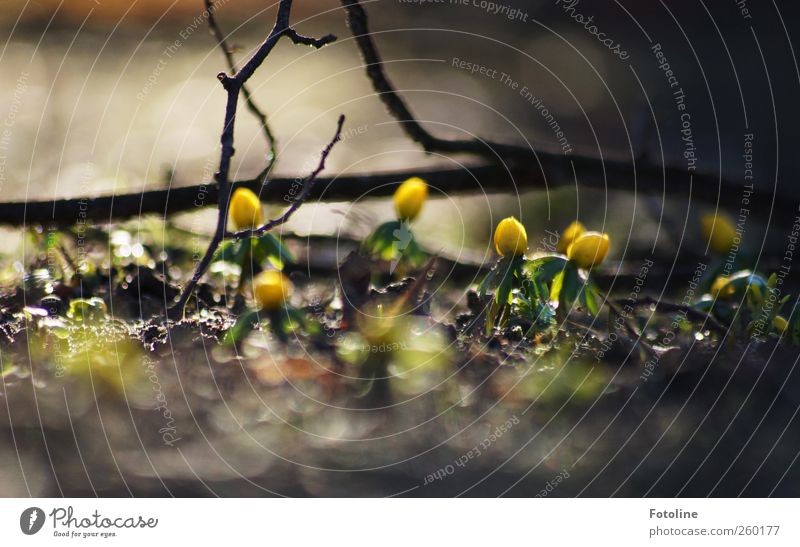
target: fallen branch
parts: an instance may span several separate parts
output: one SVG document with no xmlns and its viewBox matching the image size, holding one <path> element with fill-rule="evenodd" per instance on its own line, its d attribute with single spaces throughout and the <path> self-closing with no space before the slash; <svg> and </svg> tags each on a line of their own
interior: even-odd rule
<svg viewBox="0 0 800 547">
<path fill-rule="evenodd" d="M 668 197 L 681 200 L 697 200 L 712 208 L 719 198 L 719 209 L 737 212 L 741 204 L 742 187 L 711 174 L 696 174 L 690 181 L 683 170 L 648 165 L 636 167 L 631 163 L 583 157 L 549 156 L 540 156 L 538 166 L 484 164 L 456 169 L 421 169 L 363 175 L 342 175 L 318 178 L 315 188 L 308 194 L 307 199 L 328 202 L 391 196 L 399 183 L 411 176 L 423 177 L 441 195 L 451 195 L 504 193 L 512 195 L 532 191 L 549 191 L 561 188 L 580 190 L 620 191 Z M 192 211 L 218 204 L 219 191 L 210 183 L 116 195 L 21 202 L 0 202 L 0 224 L 12 226 L 37 226 L 68 227 L 80 223 L 112 223 L 151 214 L 164 218 L 177 213 Z M 265 184 L 256 179 L 231 182 L 231 188 L 244 187 L 251 189 L 266 203 L 288 204 L 299 177 L 272 178 Z M 751 197 L 750 216 L 772 216 L 772 222 L 793 218 L 797 213 L 797 199 L 790 196 L 775 196 L 774 204 L 770 194 Z M 638 182 L 634 182 L 634 169 Z"/>
</svg>

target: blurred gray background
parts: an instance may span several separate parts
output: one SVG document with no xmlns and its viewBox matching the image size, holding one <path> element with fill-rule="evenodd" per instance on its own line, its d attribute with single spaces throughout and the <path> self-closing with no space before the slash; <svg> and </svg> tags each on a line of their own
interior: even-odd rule
<svg viewBox="0 0 800 547">
<path fill-rule="evenodd" d="M 683 88 L 699 172 L 720 173 L 734 181 L 745 181 L 745 134 L 752 134 L 755 199 L 771 201 L 775 186 L 796 197 L 798 115 L 795 104 L 800 82 L 792 41 L 798 23 L 796 2 L 624 1 L 498 1 L 496 14 L 489 2 L 375 0 L 364 4 L 392 79 L 427 126 L 438 135 L 458 137 L 471 134 L 500 141 L 558 146 L 553 120 L 574 152 L 625 158 L 644 156 L 679 167 L 686 166 L 681 118 L 672 92 Z M 210 181 L 216 164 L 224 94 L 214 76 L 225 64 L 204 24 L 202 0 L 72 2 L 12 0 L 3 3 L 2 23 L 7 38 L 0 53 L 3 136 L 0 146 L 0 188 L 4 199 L 36 199 L 121 192 Z M 259 102 L 269 114 L 281 151 L 276 175 L 308 171 L 341 111 L 348 115 L 346 138 L 329 161 L 329 172 L 364 172 L 433 165 L 454 165 L 452 159 L 427 157 L 405 137 L 372 92 L 337 1 L 296 1 L 292 20 L 304 34 L 336 33 L 341 41 L 317 51 L 283 42 L 251 81 Z M 579 189 L 489 200 L 483 197 L 441 200 L 419 222 L 452 248 L 485 247 L 494 215 L 516 213 L 533 230 L 559 226 L 576 216 L 617 236 L 616 254 L 631 244 L 647 246 L 657 232 L 661 203 L 628 194 Z M 367 232 L 372 221 L 390 214 L 389 203 L 306 206 L 289 228 L 304 233 Z M 228 0 L 219 6 L 219 19 L 243 58 L 264 37 L 274 17 L 275 4 L 253 0 Z M 256 123 L 245 114 L 238 120 L 236 178 L 251 177 L 260 170 L 264 149 Z M 709 209 L 709 203 L 689 203 L 689 195 L 670 201 L 667 229 L 660 232 L 659 245 L 678 247 L 684 223 L 696 235 L 696 215 Z M 760 248 L 767 219 L 749 219 L 746 243 Z M 679 85 L 672 88 L 651 47 L 659 43 Z M 493 77 L 454 67 L 454 59 L 483 66 Z M 621 59 L 592 33 L 601 33 L 629 56 Z M 525 86 L 537 99 L 535 104 L 521 92 Z M 548 119 L 536 103 L 553 115 Z"/>
</svg>

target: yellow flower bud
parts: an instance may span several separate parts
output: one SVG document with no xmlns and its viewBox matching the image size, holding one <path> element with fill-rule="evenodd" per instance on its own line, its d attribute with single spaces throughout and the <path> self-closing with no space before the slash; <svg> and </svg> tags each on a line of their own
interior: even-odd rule
<svg viewBox="0 0 800 547">
<path fill-rule="evenodd" d="M 281 272 L 273 270 L 268 270 L 260 273 L 253 278 L 253 285 L 254 297 L 261 309 L 270 311 L 278 309 L 286 304 L 291 288 L 291 282 Z"/>
<path fill-rule="evenodd" d="M 502 220 L 497 226 L 494 236 L 494 242 L 496 250 L 500 256 L 507 256 L 505 255 L 518 256 L 522 255 L 526 252 L 528 244 L 527 234 L 525 228 L 517 219 L 512 216 Z"/>
<path fill-rule="evenodd" d="M 581 268 L 589 269 L 601 263 L 607 256 L 609 249 L 609 238 L 607 234 L 596 232 L 586 232 L 574 240 L 567 249 L 567 257 Z"/>
<path fill-rule="evenodd" d="M 783 333 L 787 330 L 788 326 L 788 322 L 783 316 L 776 315 L 773 319 L 773 325 L 779 333 Z"/>
<path fill-rule="evenodd" d="M 725 299 L 729 298 L 733 295 L 734 291 L 733 286 L 728 286 L 729 280 L 728 276 L 720 275 L 714 281 L 712 285 L 710 290 L 712 295 L 720 299 Z"/>
<path fill-rule="evenodd" d="M 736 229 L 733 223 L 727 215 L 721 214 L 706 214 L 701 219 L 701 224 L 705 239 L 710 241 L 710 248 L 716 253 L 720 255 L 727 254 L 734 244 L 736 236 Z"/>
<path fill-rule="evenodd" d="M 257 195 L 247 188 L 237 188 L 232 196 L 229 209 L 231 218 L 235 228 L 240 230 L 257 228 L 262 225 L 263 221 L 262 216 L 262 207 Z"/>
<path fill-rule="evenodd" d="M 575 220 L 565 229 L 558 243 L 558 251 L 565 254 L 571 243 L 578 237 L 586 232 L 585 226 L 577 220 Z"/>
<path fill-rule="evenodd" d="M 417 217 L 428 195 L 428 185 L 424 180 L 418 177 L 411 177 L 402 183 L 397 189 L 394 194 L 394 203 L 396 212 L 398 219 L 411 221 Z"/>
</svg>

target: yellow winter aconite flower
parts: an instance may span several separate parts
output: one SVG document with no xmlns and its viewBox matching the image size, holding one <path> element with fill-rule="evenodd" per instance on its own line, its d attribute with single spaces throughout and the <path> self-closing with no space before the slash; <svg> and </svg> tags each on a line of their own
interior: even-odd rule
<svg viewBox="0 0 800 547">
<path fill-rule="evenodd" d="M 239 188 L 233 193 L 230 204 L 230 215 L 235 228 L 240 230 L 257 228 L 262 225 L 263 221 L 261 204 L 257 195 L 247 188 Z"/>
<path fill-rule="evenodd" d="M 567 257 L 581 268 L 589 269 L 599 264 L 606 258 L 609 248 L 609 238 L 607 234 L 596 232 L 586 232 L 574 240 L 567 249 Z"/>
<path fill-rule="evenodd" d="M 503 219 L 497 226 L 494 236 L 494 241 L 495 247 L 499 255 L 504 256 L 508 255 L 513 256 L 521 256 L 526 252 L 528 244 L 527 234 L 525 228 L 514 216 Z"/>
<path fill-rule="evenodd" d="M 411 221 L 417 217 L 428 195 L 428 185 L 424 180 L 418 177 L 411 177 L 402 183 L 394 193 L 394 203 L 396 212 L 398 219 Z"/>
<path fill-rule="evenodd" d="M 773 319 L 773 325 L 778 332 L 781 333 L 785 332 L 788 327 L 788 322 L 783 316 L 776 315 Z"/>
<path fill-rule="evenodd" d="M 578 237 L 586 232 L 585 226 L 577 220 L 575 220 L 565 229 L 558 243 L 558 251 L 565 254 L 571 243 Z"/>
<path fill-rule="evenodd" d="M 719 214 L 706 214 L 701 219 L 701 225 L 705 238 L 710 241 L 710 246 L 713 251 L 718 254 L 723 255 L 728 253 L 734 244 L 736 236 L 736 229 L 733 223 L 727 215 Z"/>
<path fill-rule="evenodd" d="M 270 311 L 278 309 L 284 306 L 287 301 L 291 288 L 291 282 L 281 272 L 273 270 L 268 270 L 260 273 L 253 278 L 253 286 L 254 296 L 261 309 Z"/>
</svg>

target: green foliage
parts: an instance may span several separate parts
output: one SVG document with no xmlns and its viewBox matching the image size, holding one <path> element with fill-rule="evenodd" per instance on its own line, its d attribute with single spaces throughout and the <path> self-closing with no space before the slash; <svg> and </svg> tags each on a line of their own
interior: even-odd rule
<svg viewBox="0 0 800 547">
<path fill-rule="evenodd" d="M 540 333 L 545 331 L 550 328 L 555 324 L 556 316 L 556 310 L 546 301 L 532 296 L 530 288 L 524 287 L 527 280 L 523 280 L 523 289 L 516 291 L 513 296 L 512 301 L 509 323 L 511 327 L 517 326 L 521 327 L 524 334 L 529 335 Z"/>
<path fill-rule="evenodd" d="M 507 323 L 509 307 L 512 303 L 512 290 L 521 287 L 523 278 L 522 268 L 525 258 L 520 257 L 507 257 L 500 260 L 486 278 L 479 288 L 479 297 L 484 298 L 489 290 L 493 291 L 493 297 L 486 311 L 486 334 L 490 336 L 495 326 L 503 327 Z"/>
<path fill-rule="evenodd" d="M 388 261 L 404 261 L 415 267 L 421 265 L 427 257 L 426 253 L 422 250 L 409 226 L 408 221 L 393 220 L 380 225 L 371 235 L 366 238 L 362 244 L 362 249 L 366 254 Z"/>
<path fill-rule="evenodd" d="M 526 269 L 538 287 L 550 285 L 549 300 L 560 309 L 567 310 L 577 303 L 592 315 L 596 315 L 599 311 L 599 292 L 587 273 L 580 269 L 563 255 L 553 254 L 543 256 L 528 262 Z"/>
<path fill-rule="evenodd" d="M 726 280 L 717 282 L 716 294 L 705 294 L 692 306 L 696 309 L 710 314 L 716 319 L 730 328 L 733 335 L 739 334 L 757 338 L 768 336 L 778 336 L 782 334 L 775 324 L 786 303 L 791 299 L 791 295 L 781 295 L 779 277 L 774 273 L 767 278 L 760 274 L 749 270 L 742 270 L 731 275 Z M 786 338 L 794 343 L 800 343 L 800 330 L 797 319 L 793 317 L 787 328 Z"/>
<path fill-rule="evenodd" d="M 225 262 L 237 265 L 241 268 L 242 276 L 248 276 L 259 271 L 264 261 L 269 261 L 277 270 L 282 270 L 286 264 L 294 263 L 294 258 L 292 254 L 280 240 L 269 232 L 260 236 L 247 238 L 240 240 L 228 240 L 222 243 L 211 262 Z"/>
<path fill-rule="evenodd" d="M 234 344 L 243 340 L 254 330 L 266 322 L 274 335 L 283 343 L 288 342 L 290 333 L 302 328 L 313 330 L 305 316 L 300 310 L 286 305 L 281 309 L 268 311 L 260 310 L 248 310 L 240 314 L 235 324 L 227 332 L 224 339 L 225 344 Z"/>
<path fill-rule="evenodd" d="M 71 301 L 67 315 L 69 319 L 86 322 L 90 322 L 97 321 L 106 317 L 107 313 L 107 308 L 105 303 L 101 298 L 95 297 L 87 299 L 75 299 Z"/>
<path fill-rule="evenodd" d="M 489 335 L 496 326 L 502 327 L 522 321 L 535 327 L 536 332 L 546 329 L 554 322 L 557 308 L 567 313 L 573 306 L 578 305 L 594 316 L 599 312 L 599 293 L 586 272 L 580 269 L 563 254 L 546 254 L 528 261 L 524 256 L 502 258 L 480 283 L 478 293 L 481 300 L 485 299 L 487 294 L 494 293 L 486 315 L 486 331 Z"/>
</svg>

